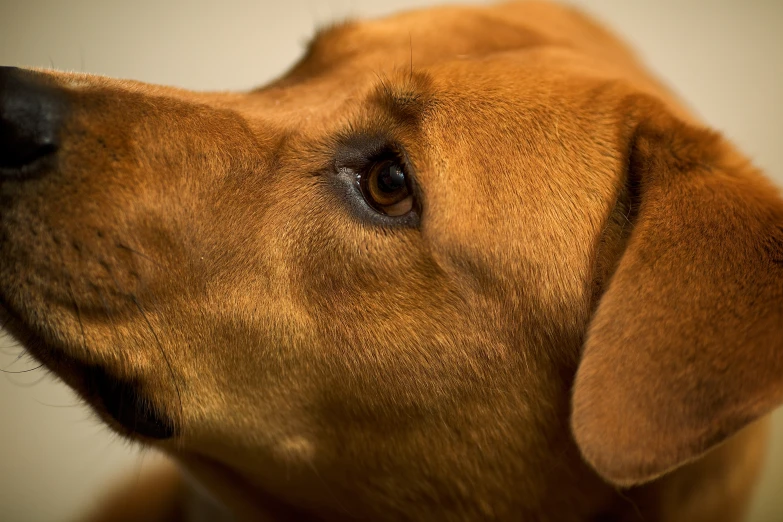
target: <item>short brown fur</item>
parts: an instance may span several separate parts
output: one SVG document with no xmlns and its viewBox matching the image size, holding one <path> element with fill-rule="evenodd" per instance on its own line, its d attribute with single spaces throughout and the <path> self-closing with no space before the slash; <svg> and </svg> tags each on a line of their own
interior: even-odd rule
<svg viewBox="0 0 783 522">
<path fill-rule="evenodd" d="M 783 400 L 783 205 L 775 190 L 725 139 L 702 127 L 615 37 L 575 10 L 547 3 L 514 3 L 485 8 L 443 7 L 339 26 L 319 35 L 302 61 L 276 83 L 248 93 L 199 93 L 85 75 L 39 71 L 68 96 L 71 106 L 56 167 L 34 181 L 0 181 L 0 298 L 12 331 L 34 355 L 84 396 L 112 428 L 162 450 L 179 464 L 149 482 L 163 487 L 125 491 L 94 520 L 178 519 L 233 517 L 237 520 L 341 520 L 740 521 L 763 456 L 766 414 Z M 392 143 L 403 150 L 416 179 L 420 216 L 410 226 L 378 221 L 353 205 L 335 166 L 373 143 Z M 88 366 L 134 384 L 177 428 L 169 440 L 144 439 L 109 415 L 83 375 Z"/>
</svg>

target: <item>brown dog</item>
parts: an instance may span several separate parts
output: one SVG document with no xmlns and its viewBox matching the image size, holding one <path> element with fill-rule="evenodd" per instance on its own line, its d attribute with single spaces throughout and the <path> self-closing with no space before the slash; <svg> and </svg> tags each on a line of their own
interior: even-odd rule
<svg viewBox="0 0 783 522">
<path fill-rule="evenodd" d="M 36 357 L 78 391 L 117 432 L 162 449 L 180 465 L 120 494 L 104 520 L 342 520 L 739 521 L 763 455 L 764 415 L 783 400 L 783 204 L 770 184 L 721 137 L 701 126 L 619 41 L 579 13 L 550 4 L 526 3 L 478 9 L 440 8 L 338 27 L 318 35 L 304 59 L 273 85 L 243 94 L 203 94 L 83 75 L 3 69 L 0 73 L 0 298 L 8 328 Z"/>
</svg>

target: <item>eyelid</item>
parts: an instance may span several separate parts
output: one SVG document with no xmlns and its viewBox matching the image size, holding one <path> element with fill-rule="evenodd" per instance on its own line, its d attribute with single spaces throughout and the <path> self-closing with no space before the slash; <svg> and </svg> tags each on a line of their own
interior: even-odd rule
<svg viewBox="0 0 783 522">
<path fill-rule="evenodd" d="M 404 166 L 408 164 L 408 156 L 402 144 L 386 136 L 378 135 L 354 135 L 340 140 L 334 156 L 334 170 L 349 168 L 353 170 L 367 168 L 374 163 L 387 159 L 398 159 Z"/>
</svg>

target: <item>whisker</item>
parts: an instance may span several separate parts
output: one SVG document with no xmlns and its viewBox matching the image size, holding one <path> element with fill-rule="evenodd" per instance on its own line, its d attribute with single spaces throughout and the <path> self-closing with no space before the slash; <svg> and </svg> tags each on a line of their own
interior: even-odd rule
<svg viewBox="0 0 783 522">
<path fill-rule="evenodd" d="M 136 296 L 132 292 L 129 296 L 142 316 L 155 340 L 159 350 L 167 366 L 172 379 L 172 382 L 175 388 L 177 395 L 179 404 L 180 418 L 181 419 L 183 415 L 183 410 L 181 394 L 173 368 L 168 356 L 163 347 L 153 327 Z"/>
<path fill-rule="evenodd" d="M 123 290 L 119 282 L 110 269 L 106 266 L 106 272 L 109 276 L 114 284 L 114 288 L 117 292 L 117 294 L 124 297 L 128 297 L 128 293 Z M 141 344 L 138 339 L 134 336 L 129 336 L 134 345 L 136 345 L 136 348 L 140 349 L 142 348 Z M 116 323 L 112 322 L 112 323 L 116 328 Z"/>
<path fill-rule="evenodd" d="M 112 328 L 112 337 L 116 339 L 119 338 L 119 334 L 118 330 L 117 325 L 112 315 L 107 301 L 103 293 L 98 285 L 92 284 L 91 285 L 98 295 L 100 299 L 101 303 L 103 309 L 107 319 L 110 323 Z"/>
<path fill-rule="evenodd" d="M 11 345 L 0 348 L 0 353 L 7 356 L 13 356 L 18 360 L 19 356 L 21 355 L 23 356 L 27 351 L 18 343 L 15 345 Z M 21 353 L 18 350 L 22 349 Z"/>
<path fill-rule="evenodd" d="M 25 370 L 13 371 L 2 369 L 0 369 L 0 372 L 8 374 L 21 374 L 31 372 L 39 369 L 43 367 L 44 365 L 45 364 L 41 364 L 38 366 Z"/>
<path fill-rule="evenodd" d="M 22 383 L 13 381 L 9 376 L 8 380 L 16 386 L 22 388 L 31 388 L 37 385 L 47 378 L 49 375 L 48 373 L 44 373 L 37 379 L 29 383 Z"/>
<path fill-rule="evenodd" d="M 34 399 L 38 404 L 49 407 L 56 408 L 68 408 L 81 407 L 83 403 L 65 404 L 61 405 L 55 404 L 51 404 L 40 401 L 36 399 Z"/>
<path fill-rule="evenodd" d="M 117 242 L 116 245 L 118 248 L 123 249 L 139 256 L 149 261 L 159 267 L 164 268 L 162 264 L 144 253 L 125 244 Z"/>
<path fill-rule="evenodd" d="M 67 291 L 72 304 L 74 307 L 79 325 L 82 339 L 82 346 L 85 355 L 89 353 L 87 345 L 86 337 L 80 308 L 75 299 L 71 283 L 71 275 L 68 271 L 61 253 L 60 257 L 62 269 L 65 275 Z"/>
<path fill-rule="evenodd" d="M 134 293 L 123 291 L 112 271 L 107 268 L 106 271 L 112 280 L 118 293 L 127 297 L 131 300 L 141 315 L 153 337 L 171 376 L 178 400 L 180 420 L 183 418 L 184 413 L 180 388 L 177 382 L 177 378 L 170 360 L 162 344 L 140 302 Z M 159 266 L 161 265 L 144 254 L 121 243 L 117 243 L 117 247 L 125 249 L 142 257 Z"/>
<path fill-rule="evenodd" d="M 28 352 L 21 343 L 11 336 L 10 332 L 4 332 L 0 331 L 0 353 L 9 356 L 18 357 L 19 355 L 23 355 Z"/>
<path fill-rule="evenodd" d="M 68 292 L 76 313 L 82 339 L 82 346 L 85 354 L 88 354 L 89 352 L 87 345 L 86 337 L 82 318 L 80 308 L 76 302 L 72 292 L 70 283 L 69 281 L 68 285 Z"/>
</svg>

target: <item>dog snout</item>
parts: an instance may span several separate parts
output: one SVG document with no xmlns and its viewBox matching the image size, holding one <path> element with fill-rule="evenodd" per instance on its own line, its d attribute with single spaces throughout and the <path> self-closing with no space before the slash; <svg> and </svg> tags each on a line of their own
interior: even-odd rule
<svg viewBox="0 0 783 522">
<path fill-rule="evenodd" d="M 14 67 L 0 67 L 0 178 L 10 178 L 23 179 L 31 176 L 48 160 L 54 157 L 58 149 L 60 129 L 66 107 L 66 98 L 63 91 L 51 83 L 43 74 Z"/>
</svg>

